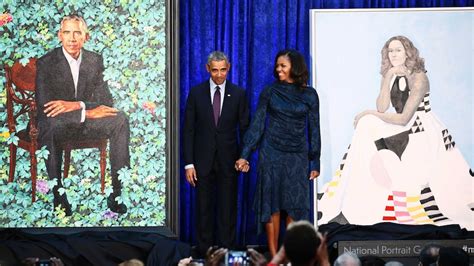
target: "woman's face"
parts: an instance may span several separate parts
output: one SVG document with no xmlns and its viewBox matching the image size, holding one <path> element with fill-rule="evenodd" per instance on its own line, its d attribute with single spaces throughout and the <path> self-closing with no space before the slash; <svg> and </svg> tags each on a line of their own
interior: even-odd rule
<svg viewBox="0 0 474 266">
<path fill-rule="evenodd" d="M 283 55 L 279 57 L 278 56 L 275 68 L 278 75 L 278 79 L 285 82 L 289 83 L 293 83 L 293 79 L 290 77 L 291 63 L 287 55 Z"/>
<path fill-rule="evenodd" d="M 398 40 L 395 40 L 391 41 L 388 47 L 388 56 L 391 63 L 394 67 L 402 65 L 405 63 L 407 57 L 405 49 L 402 43 Z"/>
</svg>

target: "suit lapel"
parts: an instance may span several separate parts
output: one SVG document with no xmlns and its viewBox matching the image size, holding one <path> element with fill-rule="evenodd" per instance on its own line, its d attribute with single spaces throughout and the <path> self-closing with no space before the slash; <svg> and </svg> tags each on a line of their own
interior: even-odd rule
<svg viewBox="0 0 474 266">
<path fill-rule="evenodd" d="M 208 82 L 210 81 L 206 82 L 202 89 L 204 90 L 204 93 L 200 94 L 203 95 L 204 99 L 202 99 L 203 104 L 208 117 L 209 118 L 205 120 L 208 120 L 212 127 L 216 127 L 214 121 L 213 108 L 211 98 L 210 87 L 210 83 Z"/>
<path fill-rule="evenodd" d="M 67 90 L 67 95 L 72 95 L 73 99 L 74 97 L 75 90 L 74 85 L 74 83 L 70 67 L 68 62 L 64 54 L 63 53 L 62 48 L 58 48 L 57 53 L 58 64 L 57 65 L 58 77 L 60 77 L 64 78 L 66 86 L 65 87 Z"/>
<path fill-rule="evenodd" d="M 230 111 L 229 109 L 231 105 L 230 102 L 232 101 L 233 89 L 233 88 L 230 82 L 228 80 L 226 83 L 225 92 L 223 96 L 224 98 L 221 114 L 218 125 L 224 120 L 226 116 Z"/>
</svg>

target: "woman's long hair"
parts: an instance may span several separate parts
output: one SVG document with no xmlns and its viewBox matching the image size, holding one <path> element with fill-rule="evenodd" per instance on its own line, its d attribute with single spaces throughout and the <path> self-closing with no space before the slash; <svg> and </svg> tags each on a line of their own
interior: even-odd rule
<svg viewBox="0 0 474 266">
<path fill-rule="evenodd" d="M 276 70 L 277 61 L 280 56 L 287 56 L 291 63 L 290 76 L 293 80 L 296 85 L 301 88 L 307 87 L 308 79 L 308 75 L 309 77 L 307 66 L 305 62 L 304 58 L 302 54 L 296 50 L 292 49 L 286 49 L 282 50 L 276 55 L 274 65 L 274 76 L 278 81 L 278 74 Z"/>
</svg>

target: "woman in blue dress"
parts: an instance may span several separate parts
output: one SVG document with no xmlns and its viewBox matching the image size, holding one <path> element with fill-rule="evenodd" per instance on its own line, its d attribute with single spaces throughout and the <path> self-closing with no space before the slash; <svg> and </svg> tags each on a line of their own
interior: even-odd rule
<svg viewBox="0 0 474 266">
<path fill-rule="evenodd" d="M 244 172 L 248 171 L 248 159 L 252 151 L 259 147 L 259 158 L 257 170 L 258 178 L 253 207 L 258 223 L 264 224 L 267 235 L 268 245 L 273 257 L 277 252 L 280 223 L 280 216 L 282 212 L 286 215 L 286 225 L 295 220 L 308 219 L 310 210 L 310 198 L 309 181 L 319 176 L 320 166 L 320 146 L 319 99 L 315 89 L 308 86 L 308 71 L 303 56 L 296 50 L 283 50 L 278 53 L 275 59 L 274 74 L 277 81 L 267 87 L 261 92 L 257 108 L 250 126 L 244 137 L 241 158 L 236 163 L 236 169 Z"/>
</svg>

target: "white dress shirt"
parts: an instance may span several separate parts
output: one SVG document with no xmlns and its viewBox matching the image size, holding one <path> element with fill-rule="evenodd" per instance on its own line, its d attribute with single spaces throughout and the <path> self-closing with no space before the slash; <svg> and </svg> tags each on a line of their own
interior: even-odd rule
<svg viewBox="0 0 474 266">
<path fill-rule="evenodd" d="M 69 64 L 71 72 L 73 79 L 75 91 L 75 96 L 77 99 L 77 88 L 79 73 L 80 65 L 82 61 L 82 51 L 80 54 L 77 60 L 72 57 L 63 47 L 62 50 Z M 85 121 L 85 106 L 84 102 L 80 101 L 79 102 L 82 110 L 81 113 L 81 123 Z"/>
</svg>

